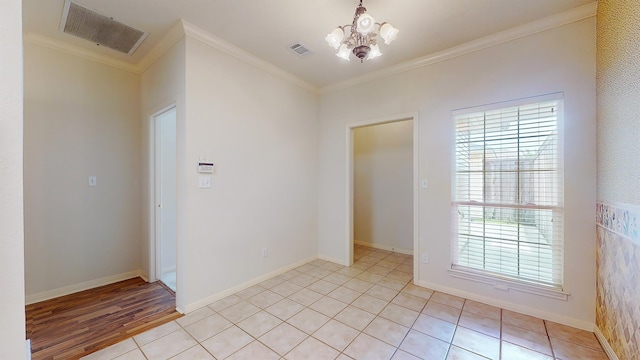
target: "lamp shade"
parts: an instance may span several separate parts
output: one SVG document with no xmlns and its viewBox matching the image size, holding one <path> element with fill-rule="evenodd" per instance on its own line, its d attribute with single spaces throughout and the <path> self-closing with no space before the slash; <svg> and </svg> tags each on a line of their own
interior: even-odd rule
<svg viewBox="0 0 640 360">
<path fill-rule="evenodd" d="M 379 46 L 377 45 L 371 45 L 370 47 L 370 51 L 368 55 L 367 60 L 369 60 L 373 59 L 382 55 L 382 54 L 379 49 Z"/>
<path fill-rule="evenodd" d="M 392 41 L 396 39 L 399 30 L 395 28 L 391 25 L 387 23 L 384 23 L 380 28 L 380 35 L 384 40 L 387 45 L 391 43 Z"/>
<path fill-rule="evenodd" d="M 350 56 L 350 51 L 346 44 L 342 44 L 339 49 L 337 54 L 335 55 L 345 60 L 350 61 L 349 54 Z"/>
<path fill-rule="evenodd" d="M 331 47 L 337 49 L 339 48 L 341 43 L 344 38 L 344 32 L 342 28 L 340 27 L 336 27 L 332 32 L 327 35 L 325 39 Z"/>
<path fill-rule="evenodd" d="M 375 19 L 370 15 L 366 13 L 362 13 L 364 14 L 359 15 L 357 21 L 357 25 L 356 27 L 358 32 L 362 35 L 366 35 L 372 31 L 373 31 L 375 24 Z"/>
</svg>

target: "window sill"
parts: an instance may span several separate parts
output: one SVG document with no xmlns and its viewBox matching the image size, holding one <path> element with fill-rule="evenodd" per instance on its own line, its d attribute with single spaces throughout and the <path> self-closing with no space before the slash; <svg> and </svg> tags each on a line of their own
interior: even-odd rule
<svg viewBox="0 0 640 360">
<path fill-rule="evenodd" d="M 488 275 L 457 269 L 449 269 L 448 271 L 450 276 L 485 284 L 491 285 L 496 289 L 505 291 L 514 290 L 547 297 L 563 301 L 567 301 L 570 293 L 561 290 L 549 288 L 532 284 L 523 283 L 517 281 L 498 278 Z"/>
</svg>

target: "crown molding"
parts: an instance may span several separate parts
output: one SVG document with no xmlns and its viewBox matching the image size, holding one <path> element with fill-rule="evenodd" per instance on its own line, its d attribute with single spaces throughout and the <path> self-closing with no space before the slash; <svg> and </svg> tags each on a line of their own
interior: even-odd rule
<svg viewBox="0 0 640 360">
<path fill-rule="evenodd" d="M 178 41 L 184 37 L 185 33 L 183 26 L 182 21 L 177 21 L 170 29 L 160 42 L 154 46 L 152 50 L 140 60 L 136 66 L 139 73 L 143 73 L 145 71 Z"/>
<path fill-rule="evenodd" d="M 23 41 L 56 50 L 137 74 L 141 74 L 147 69 L 170 48 L 183 37 L 187 35 L 208 45 L 310 92 L 318 95 L 329 93 L 423 67 L 538 33 L 595 16 L 597 12 L 597 1 L 582 6 L 475 40 L 432 54 L 334 84 L 323 87 L 317 87 L 286 71 L 250 53 L 211 34 L 184 20 L 177 21 L 158 44 L 136 64 L 129 63 L 97 52 L 34 33 L 26 33 Z"/>
<path fill-rule="evenodd" d="M 575 22 L 595 16 L 597 12 L 597 2 L 593 2 L 566 11 L 497 33 L 462 44 L 439 52 L 386 68 L 338 83 L 320 88 L 320 94 L 326 94 L 393 75 L 413 70 L 477 51 L 491 47 Z"/>
<path fill-rule="evenodd" d="M 134 73 L 139 74 L 139 70 L 137 66 L 131 63 L 113 58 L 78 46 L 66 43 L 62 41 L 43 36 L 35 33 L 28 33 L 24 35 L 24 41 L 33 44 L 48 48 L 96 62 L 123 70 Z"/>
<path fill-rule="evenodd" d="M 185 35 L 193 38 L 234 57 L 284 80 L 289 82 L 314 94 L 319 94 L 319 88 L 270 63 L 244 50 L 221 39 L 182 19 Z"/>
<path fill-rule="evenodd" d="M 100 54 L 91 50 L 87 49 L 35 33 L 26 33 L 23 41 L 56 50 L 123 70 L 138 74 L 142 74 L 146 70 L 170 48 L 184 36 L 183 26 L 181 21 L 177 21 L 168 32 L 156 46 L 136 64 L 131 63 L 113 58 L 109 56 Z"/>
</svg>

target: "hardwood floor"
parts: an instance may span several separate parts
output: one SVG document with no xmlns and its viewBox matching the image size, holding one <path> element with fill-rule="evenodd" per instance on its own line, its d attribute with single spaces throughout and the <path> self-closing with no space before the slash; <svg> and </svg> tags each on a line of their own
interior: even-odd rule
<svg viewBox="0 0 640 360">
<path fill-rule="evenodd" d="M 26 306 L 26 320 L 27 338 L 31 339 L 32 359 L 77 359 L 142 332 L 183 316 L 175 311 L 175 296 L 158 283 L 147 283 L 139 277 L 105 286 Z"/>
</svg>

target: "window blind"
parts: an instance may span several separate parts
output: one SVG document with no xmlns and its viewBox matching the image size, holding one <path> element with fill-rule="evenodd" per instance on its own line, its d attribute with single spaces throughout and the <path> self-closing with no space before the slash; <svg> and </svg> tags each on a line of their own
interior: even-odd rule
<svg viewBox="0 0 640 360">
<path fill-rule="evenodd" d="M 562 99 L 554 99 L 483 111 L 471 110 L 454 114 L 455 130 L 455 153 L 453 197 L 453 206 L 455 225 L 453 249 L 454 256 L 452 268 L 462 270 L 468 270 L 529 283 L 562 288 L 563 276 L 563 207 L 562 176 L 559 146 L 558 123 L 562 108 Z"/>
</svg>

